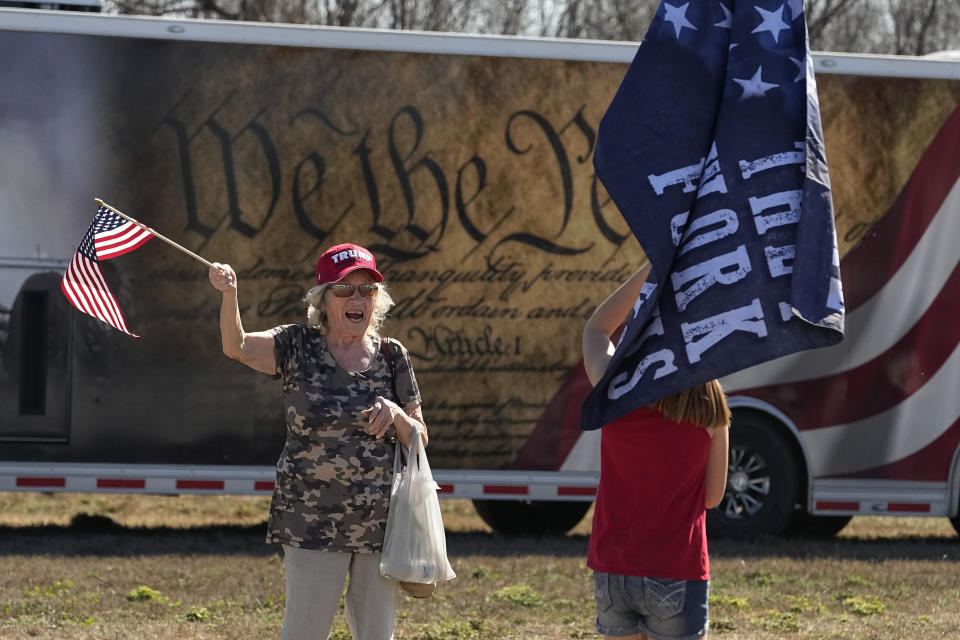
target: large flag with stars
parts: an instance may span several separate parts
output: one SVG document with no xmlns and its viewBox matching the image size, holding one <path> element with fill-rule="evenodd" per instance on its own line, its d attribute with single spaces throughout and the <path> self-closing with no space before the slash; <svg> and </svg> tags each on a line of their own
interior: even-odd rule
<svg viewBox="0 0 960 640">
<path fill-rule="evenodd" d="M 61 285 L 62 291 L 74 307 L 134 337 L 140 337 L 128 330 L 120 309 L 104 278 L 100 265 L 100 261 L 117 257 L 138 248 L 153 236 L 148 229 L 131 222 L 101 206 L 83 238 L 75 255 L 64 274 Z"/>
<path fill-rule="evenodd" d="M 596 171 L 650 259 L 651 271 L 604 376 L 583 404 L 580 424 L 585 430 L 597 428 L 657 399 L 738 370 L 797 351 L 838 343 L 843 337 L 844 312 L 830 190 L 815 83 L 801 0 L 677 0 L 662 3 L 600 126 L 594 160 Z"/>
</svg>

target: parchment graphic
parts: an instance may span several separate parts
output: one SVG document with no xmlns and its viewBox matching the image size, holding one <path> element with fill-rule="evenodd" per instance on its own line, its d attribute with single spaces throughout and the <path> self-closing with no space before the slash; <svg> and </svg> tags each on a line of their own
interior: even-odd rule
<svg viewBox="0 0 960 640">
<path fill-rule="evenodd" d="M 580 361 L 580 330 L 596 305 L 643 263 L 643 253 L 591 170 L 596 127 L 627 66 L 621 64 L 213 44 L 148 42 L 108 37 L 84 45 L 98 66 L 85 84 L 101 94 L 90 117 L 99 134 L 99 193 L 77 194 L 79 209 L 95 194 L 208 259 L 232 264 L 239 274 L 242 320 L 249 331 L 303 320 L 302 294 L 313 284 L 315 259 L 326 246 L 353 241 L 372 249 L 397 303 L 383 332 L 402 341 L 412 353 L 431 433 L 431 461 L 436 468 L 501 468 L 508 467 L 567 373 Z M 251 407 L 231 428 L 259 433 L 274 456 L 282 422 L 276 383 L 222 357 L 217 322 L 220 297 L 209 287 L 205 268 L 155 241 L 105 269 L 132 329 L 144 337 L 135 345 L 86 324 L 80 342 L 99 345 L 85 356 L 106 369 L 137 368 L 115 384 L 120 388 L 165 385 L 184 403 L 170 418 L 186 443 L 200 422 L 220 420 L 233 402 Z M 841 256 L 850 250 L 886 211 L 936 130 L 960 99 L 956 82 L 817 77 L 835 201 Z M 20 37 L 18 56 L 53 42 L 69 53 L 77 36 Z"/>
</svg>

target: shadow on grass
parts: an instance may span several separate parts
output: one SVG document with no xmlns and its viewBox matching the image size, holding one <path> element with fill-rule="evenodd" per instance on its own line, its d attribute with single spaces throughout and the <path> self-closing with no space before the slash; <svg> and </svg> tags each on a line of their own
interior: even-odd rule
<svg viewBox="0 0 960 640">
<path fill-rule="evenodd" d="M 113 557 L 168 555 L 241 555 L 268 556 L 280 552 L 280 545 L 265 543 L 266 522 L 248 526 L 226 525 L 191 527 L 132 527 L 119 524 L 107 516 L 78 514 L 69 525 L 15 526 L 0 526 L 0 557 L 12 555 L 41 555 Z M 447 533 L 448 552 L 451 557 L 482 555 L 506 557 L 536 555 L 563 557 L 586 557 L 588 536 L 504 537 L 485 532 Z"/>
<path fill-rule="evenodd" d="M 107 516 L 79 514 L 67 526 L 53 525 L 14 527 L 0 525 L 0 556 L 16 555 L 103 556 L 204 555 L 239 555 L 270 556 L 280 551 L 279 546 L 264 544 L 266 523 L 247 526 L 223 525 L 184 528 L 164 527 L 128 527 L 117 523 Z"/>
<path fill-rule="evenodd" d="M 874 560 L 907 559 L 946 562 L 960 562 L 960 539 L 932 536 L 867 539 L 834 538 L 822 539 L 764 537 L 750 540 L 712 539 L 708 542 L 711 557 L 760 558 L 772 557 L 857 559 Z M 510 556 L 541 555 L 559 557 L 586 557 L 588 537 L 584 535 L 572 535 L 552 537 L 504 537 L 488 533 L 447 533 L 449 556 L 483 555 L 499 557 Z"/>
<path fill-rule="evenodd" d="M 897 559 L 960 562 L 960 537 L 924 536 L 881 537 L 865 539 L 851 538 L 829 538 L 825 539 L 794 537 L 768 537 L 751 540 L 711 539 L 709 543 L 710 556 L 714 558 L 762 558 L 766 557 L 821 558 L 869 560 L 890 560 Z"/>
<path fill-rule="evenodd" d="M 161 527 L 126 527 L 102 515 L 78 514 L 68 526 L 51 525 L 18 527 L 0 526 L 0 557 L 14 555 L 40 555 L 114 557 L 169 555 L 235 555 L 268 556 L 280 552 L 279 546 L 264 543 L 266 522 L 253 525 L 221 525 L 185 528 Z M 710 555 L 715 558 L 733 557 L 752 558 L 772 557 L 857 559 L 872 560 L 906 559 L 945 562 L 960 562 L 960 537 L 917 536 L 867 539 L 815 539 L 764 537 L 752 540 L 710 539 Z M 585 557 L 589 538 L 585 535 L 507 537 L 485 532 L 449 532 L 446 537 L 450 557 L 481 556 L 505 557 L 520 556 Z"/>
</svg>

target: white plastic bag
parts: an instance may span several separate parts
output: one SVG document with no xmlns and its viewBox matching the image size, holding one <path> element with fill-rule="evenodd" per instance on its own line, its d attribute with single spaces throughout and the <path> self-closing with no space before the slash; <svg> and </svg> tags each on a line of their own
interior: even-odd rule
<svg viewBox="0 0 960 640">
<path fill-rule="evenodd" d="M 412 439 L 407 464 L 403 465 L 401 456 L 402 444 L 397 443 L 394 467 L 394 476 L 380 567 L 382 576 L 398 581 L 431 584 L 451 579 L 456 576 L 447 558 L 445 536 L 437 493 L 439 488 L 434 480 L 423 448 L 420 433 L 416 433 Z"/>
</svg>

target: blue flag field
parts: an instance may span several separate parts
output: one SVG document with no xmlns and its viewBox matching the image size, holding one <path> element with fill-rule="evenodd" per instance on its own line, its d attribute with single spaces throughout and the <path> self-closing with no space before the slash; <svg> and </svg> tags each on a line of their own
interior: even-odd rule
<svg viewBox="0 0 960 640">
<path fill-rule="evenodd" d="M 663 2 L 601 123 L 594 158 L 595 170 L 650 259 L 651 272 L 605 374 L 582 406 L 581 428 L 593 430 L 667 395 L 792 352 L 834 344 L 843 339 L 844 310 L 830 188 L 814 76 L 801 0 L 694 0 Z"/>
</svg>

